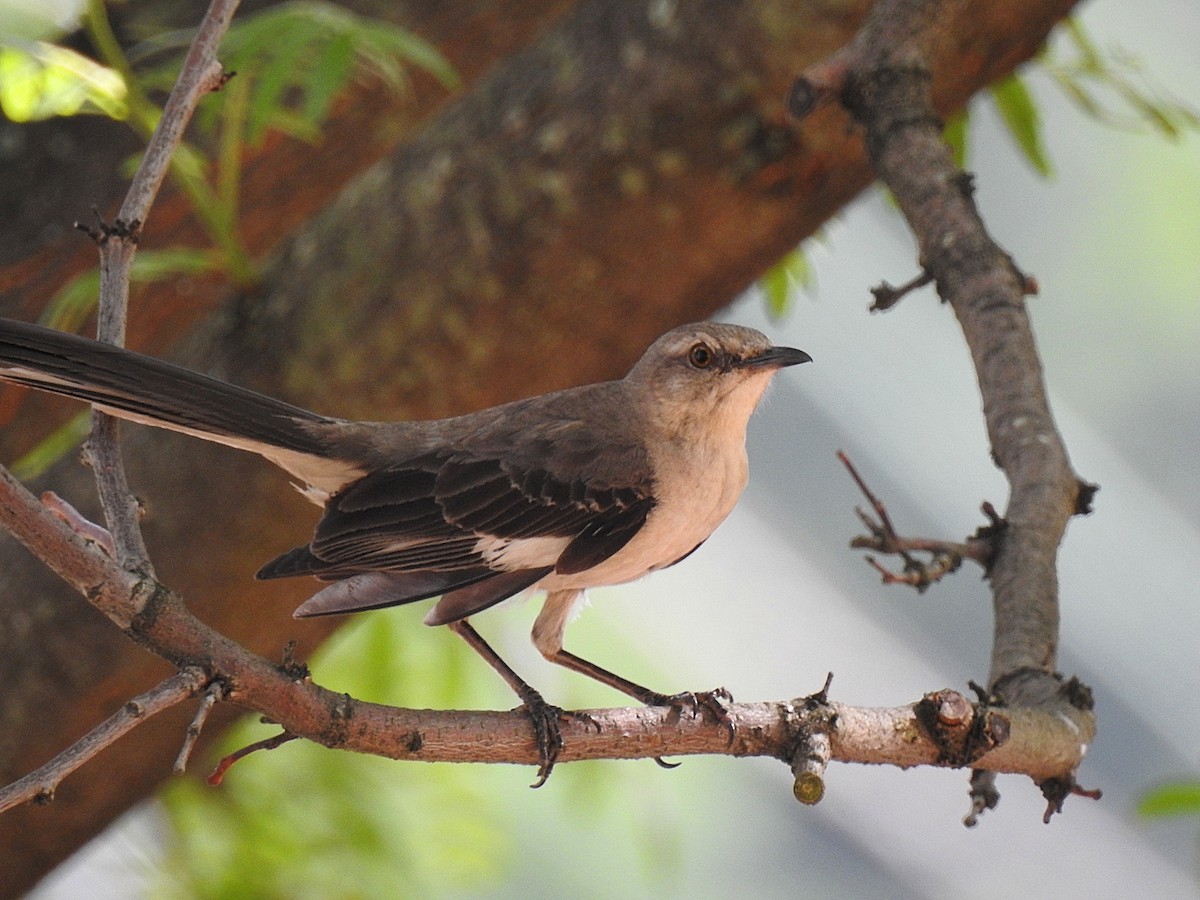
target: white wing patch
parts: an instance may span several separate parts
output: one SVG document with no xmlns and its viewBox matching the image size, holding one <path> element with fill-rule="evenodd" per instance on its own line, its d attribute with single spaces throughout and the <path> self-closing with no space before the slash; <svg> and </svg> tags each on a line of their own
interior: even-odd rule
<svg viewBox="0 0 1200 900">
<path fill-rule="evenodd" d="M 491 569 L 501 571 L 512 571 L 553 566 L 572 539 L 568 537 L 551 536 L 511 539 L 492 536 L 480 536 L 474 549 Z"/>
</svg>

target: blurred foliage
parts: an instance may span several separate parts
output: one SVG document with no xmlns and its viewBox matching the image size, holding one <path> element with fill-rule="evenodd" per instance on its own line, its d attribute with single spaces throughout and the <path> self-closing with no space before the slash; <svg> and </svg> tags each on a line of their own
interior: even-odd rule
<svg viewBox="0 0 1200 900">
<path fill-rule="evenodd" d="M 1025 83 L 1014 73 L 990 88 L 989 95 L 1010 135 L 1026 160 L 1036 172 L 1044 177 L 1050 176 L 1052 169 L 1044 147 L 1041 115 Z"/>
<path fill-rule="evenodd" d="M 1139 814 L 1148 817 L 1183 816 L 1200 817 L 1200 781 L 1191 780 L 1164 784 L 1149 791 L 1140 801 L 1138 807 Z"/>
<path fill-rule="evenodd" d="M 335 100 L 359 78 L 375 78 L 399 94 L 408 89 L 407 65 L 427 70 L 449 89 L 458 83 L 453 69 L 435 48 L 412 33 L 383 21 L 366 18 L 320 0 L 295 0 L 234 21 L 222 44 L 221 57 L 226 69 L 237 72 L 222 91 L 202 99 L 196 120 L 212 152 L 187 142 L 178 146 L 170 170 L 209 236 L 211 247 L 141 250 L 133 260 L 132 282 L 147 284 L 183 276 L 222 274 L 246 289 L 258 281 L 258 266 L 241 242 L 238 223 L 243 153 L 247 146 L 261 143 L 269 133 L 279 132 L 311 142 L 318 139 Z M 171 90 L 193 33 L 176 33 L 142 42 L 130 55 L 142 59 L 166 57 L 163 64 L 136 70 L 111 29 L 103 0 L 88 0 L 82 22 L 104 65 L 65 47 L 13 38 L 0 42 L 0 108 L 13 121 L 92 113 L 125 121 L 147 141 L 162 113 L 150 93 Z M 100 271 L 93 269 L 75 276 L 57 291 L 40 320 L 60 330 L 77 331 L 96 308 Z M 46 439 L 16 465 L 23 477 L 34 477 L 75 446 L 86 429 L 78 416 Z M 131 176 L 139 158 L 129 166 Z"/>
<path fill-rule="evenodd" d="M 788 253 L 759 279 L 758 285 L 763 295 L 769 315 L 776 319 L 780 319 L 787 314 L 795 288 L 809 289 L 813 283 L 813 270 L 802 247 L 793 250 Z"/>
<path fill-rule="evenodd" d="M 474 888 L 494 877 L 511 849 L 511 837 L 500 828 L 488 802 L 446 766 L 413 764 L 330 750 L 311 743 L 293 742 L 273 751 L 257 751 L 236 764 L 216 790 L 192 778 L 176 780 L 161 795 L 174 829 L 174 842 L 161 872 L 172 897 L 372 897 L 424 895 L 433 885 Z M 465 697 L 464 664 L 477 664 L 466 645 L 456 641 L 411 640 L 412 618 L 392 611 L 360 616 L 326 643 L 311 665 L 321 682 L 377 702 L 412 703 L 412 686 L 420 686 L 421 701 L 452 707 Z M 227 753 L 280 731 L 248 718 L 223 734 L 220 753 Z"/>
<path fill-rule="evenodd" d="M 197 276 L 219 271 L 220 259 L 210 250 L 178 247 L 174 248 L 140 250 L 134 259 L 131 269 L 131 284 L 146 284 L 178 276 Z M 63 285 L 51 300 L 39 318 L 40 323 L 59 330 L 78 331 L 93 313 L 99 289 L 99 271 L 94 269 L 78 274 Z"/>
<path fill-rule="evenodd" d="M 19 38 L 35 40 L 50 40 L 78 23 L 81 8 L 85 0 L 0 0 L 0 40 Z"/>
<path fill-rule="evenodd" d="M 322 0 L 292 0 L 235 21 L 221 44 L 221 60 L 227 71 L 237 73 L 231 84 L 247 84 L 246 95 L 231 122 L 228 104 L 218 96 L 205 99 L 196 121 L 212 134 L 233 130 L 242 144 L 259 145 L 271 130 L 311 142 L 317 139 L 336 99 L 358 79 L 375 79 L 397 94 L 405 94 L 410 86 L 407 69 L 410 65 L 432 74 L 447 90 L 458 86 L 457 74 L 435 47 L 408 31 L 382 20 L 367 18 Z M 141 76 L 147 87 L 169 92 L 178 75 L 180 60 L 177 56 L 168 64 L 154 68 Z M 171 35 L 164 39 L 147 41 L 137 48 L 139 55 L 156 54 L 180 41 L 180 35 Z"/>
<path fill-rule="evenodd" d="M 1084 114 L 1112 128 L 1152 132 L 1176 141 L 1186 132 L 1200 130 L 1200 113 L 1155 83 L 1140 60 L 1118 47 L 1106 52 L 1098 47 L 1076 17 L 1065 21 L 1059 32 L 1067 49 L 1046 50 L 1029 71 L 1045 73 Z M 1052 166 L 1044 145 L 1044 126 L 1036 102 L 1021 76 L 1013 73 L 989 88 L 988 97 L 1024 159 L 1040 176 L 1051 176 Z M 965 110 L 949 118 L 944 134 L 960 167 L 967 165 L 969 112 Z"/>
<path fill-rule="evenodd" d="M 23 40 L 7 37 L 0 41 L 0 111 L 13 122 L 37 121 L 57 116 L 85 114 L 101 114 L 117 120 L 124 120 L 128 114 L 125 82 L 116 72 L 73 50 L 42 41 Z"/>
<path fill-rule="evenodd" d="M 38 477 L 73 450 L 79 447 L 89 433 L 91 422 L 91 412 L 89 408 L 77 414 L 59 427 L 11 465 L 10 471 L 19 480 L 26 481 Z"/>
<path fill-rule="evenodd" d="M 1065 59 L 1061 53 L 1046 54 L 1039 63 L 1073 102 L 1087 114 L 1112 127 L 1135 130 L 1151 130 L 1171 139 L 1180 139 L 1185 132 L 1200 129 L 1200 112 L 1177 99 L 1153 81 L 1142 61 L 1119 47 L 1103 52 L 1086 32 L 1079 20 L 1073 17 L 1064 24 L 1062 32 L 1072 54 Z"/>
<path fill-rule="evenodd" d="M 244 151 L 275 131 L 310 142 L 318 140 L 336 99 L 358 79 L 375 79 L 399 94 L 409 89 L 408 66 L 425 69 L 449 89 L 457 85 L 455 72 L 437 49 L 412 33 L 381 20 L 363 17 L 321 0 L 293 0 L 234 21 L 220 48 L 223 65 L 237 74 L 221 92 L 203 99 L 196 119 L 206 150 L 185 142 L 173 158 L 171 173 L 207 232 L 222 270 L 236 283 L 248 288 L 258 279 L 258 268 L 238 238 L 238 200 Z M 11 37 L 0 42 L 0 110 L 14 122 L 94 112 L 125 122 L 147 141 L 163 112 L 151 95 L 169 91 L 176 79 L 192 32 L 179 32 L 144 42 L 128 54 L 113 32 L 103 0 L 88 0 L 82 22 L 99 62 L 63 46 Z M 192 261 L 177 253 L 142 271 L 163 278 L 191 271 Z M 166 60 L 162 63 L 134 68 L 130 57 Z M 179 269 L 162 264 L 171 259 L 184 261 Z M 78 292 L 78 283 L 63 289 Z"/>
<path fill-rule="evenodd" d="M 987 97 L 996 110 L 1002 123 L 1024 159 L 1040 176 L 1049 177 L 1052 173 L 1052 166 L 1044 147 L 1042 118 L 1032 94 L 1020 76 L 1013 73 L 988 88 Z M 951 149 L 956 167 L 966 168 L 968 164 L 969 142 L 970 107 L 966 107 L 948 118 L 943 130 L 943 138 Z"/>
</svg>

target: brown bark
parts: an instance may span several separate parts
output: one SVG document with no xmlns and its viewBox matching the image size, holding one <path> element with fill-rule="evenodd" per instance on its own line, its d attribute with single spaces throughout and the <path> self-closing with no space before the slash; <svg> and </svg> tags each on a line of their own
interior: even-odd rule
<svg viewBox="0 0 1200 900">
<path fill-rule="evenodd" d="M 951 11 L 969 8 L 965 0 L 881 0 L 853 43 L 817 69 L 839 85 L 840 101 L 863 127 L 872 167 L 892 193 L 916 237 L 924 270 L 957 317 L 976 370 L 992 456 L 1009 481 L 1010 497 L 1002 523 L 998 521 L 985 569 L 992 587 L 995 624 L 988 690 L 1007 704 L 1035 708 L 1064 720 L 1075 719 L 1080 733 L 1094 731 L 1090 690 L 1057 674 L 1058 610 L 1057 551 L 1071 516 L 1088 511 L 1093 488 L 1074 472 L 1051 412 L 1032 327 L 1023 298 L 1037 287 L 988 233 L 974 201 L 972 179 L 955 166 L 932 107 L 930 59 L 936 48 L 951 39 Z M 1076 787 L 1073 770 L 1039 782 L 1054 812 Z M 972 794 L 978 811 L 995 806 L 998 798 L 991 776 L 975 778 Z M 894 304 L 902 290 L 878 306 Z"/>
<path fill-rule="evenodd" d="M 222 303 L 176 354 L 187 363 L 329 413 L 359 417 L 441 415 L 571 383 L 618 374 L 665 326 L 712 313 L 870 181 L 864 150 L 843 114 L 829 108 L 795 131 L 783 120 L 783 98 L 794 75 L 847 40 L 866 12 L 867 2 L 811 6 L 793 2 L 680 4 L 669 23 L 649 23 L 642 5 L 584 1 L 533 46 L 513 56 L 347 188 L 288 245 L 257 295 Z M 304 653 L 323 635 L 322 626 L 292 623 L 289 610 L 310 589 L 305 583 L 258 585 L 249 577 L 264 557 L 304 538 L 315 514 L 259 461 L 192 441 L 130 431 L 126 448 L 132 482 L 149 503 L 146 533 L 162 580 L 182 591 L 196 615 L 256 651 L 276 658 L 288 637 L 299 637 Z M 35 767 L 128 698 L 167 674 L 166 664 L 136 649 L 18 548 L 3 547 L 0 642 L 0 776 L 13 778 Z M 20 891 L 167 774 L 186 725 L 186 712 L 160 716 L 64 784 L 53 806 L 21 808 L 0 819 L 0 857 L 14 861 L 7 887 Z M 971 9 L 934 62 L 937 106 L 947 111 L 1036 51 L 1049 28 L 1074 4 L 1022 1 Z M 303 214 L 325 204 L 333 189 L 313 169 L 330 149 L 329 143 L 301 165 L 293 147 L 269 146 L 252 174 L 247 233 L 260 250 Z M 498 3 L 479 19 L 516 48 L 524 40 L 519 16 Z M 486 48 L 452 36 L 441 43 L 470 81 Z M 87 476 L 70 460 L 50 477 L 55 488 L 72 499 L 87 495 Z M 64 262 L 46 250 L 5 271 L 47 273 Z M 350 117 L 329 129 L 346 147 L 368 142 Z M 150 233 L 175 234 L 169 204 L 154 211 Z"/>
</svg>

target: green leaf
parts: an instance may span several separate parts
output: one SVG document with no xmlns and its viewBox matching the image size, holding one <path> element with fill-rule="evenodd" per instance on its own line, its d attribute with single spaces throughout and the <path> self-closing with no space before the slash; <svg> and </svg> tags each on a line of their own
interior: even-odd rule
<svg viewBox="0 0 1200 900">
<path fill-rule="evenodd" d="M 1071 101 L 1088 115 L 1110 126 L 1127 130 L 1151 130 L 1171 139 L 1179 139 L 1185 131 L 1200 130 L 1200 112 L 1175 98 L 1147 77 L 1144 64 L 1120 48 L 1103 52 L 1088 35 L 1079 21 L 1072 19 L 1065 24 L 1065 34 L 1073 56 L 1064 60 L 1062 51 L 1043 59 L 1042 66 Z"/>
<path fill-rule="evenodd" d="M 1163 785 L 1151 790 L 1141 800 L 1138 805 L 1139 814 L 1149 817 L 1158 817 L 1186 815 L 1191 816 L 1200 816 L 1200 781 L 1187 781 Z"/>
<path fill-rule="evenodd" d="M 1027 160 L 1038 173 L 1047 178 L 1051 173 L 1051 165 L 1045 152 L 1042 140 L 1042 127 L 1040 115 L 1026 86 L 1014 73 L 993 86 L 990 91 L 992 99 L 1008 130 Z"/>
<path fill-rule="evenodd" d="M 131 283 L 151 283 L 182 275 L 198 275 L 221 270 L 219 264 L 212 251 L 181 247 L 156 250 L 141 250 L 135 257 L 130 272 Z M 77 332 L 95 310 L 99 291 L 99 271 L 92 268 L 73 277 L 56 292 L 39 319 L 41 323 L 61 331 Z"/>
<path fill-rule="evenodd" d="M 1096 73 L 1101 72 L 1106 68 L 1100 50 L 1087 33 L 1078 17 L 1069 17 L 1065 24 L 1065 32 L 1078 53 L 1078 65 L 1081 70 Z"/>
<path fill-rule="evenodd" d="M 810 287 L 812 280 L 811 268 L 806 256 L 802 250 L 798 248 L 787 254 L 759 280 L 759 286 L 763 293 L 766 301 L 768 312 L 772 317 L 779 318 L 787 313 L 794 287 Z"/>
<path fill-rule="evenodd" d="M 774 317 L 778 318 L 783 316 L 787 309 L 790 293 L 790 282 L 785 267 L 778 265 L 768 271 L 760 280 L 760 285 L 765 297 L 769 314 Z"/>
<path fill-rule="evenodd" d="M 385 78 L 396 90 L 402 90 L 406 82 L 403 71 L 396 68 L 395 61 L 402 61 L 428 72 L 438 79 L 445 87 L 452 89 L 458 86 L 458 78 L 453 69 L 437 49 L 410 32 L 397 28 L 372 28 L 362 32 L 362 50 L 376 68 L 375 74 Z"/>
<path fill-rule="evenodd" d="M 943 130 L 943 138 L 951 149 L 955 165 L 961 169 L 965 167 L 968 149 L 968 127 L 969 118 L 965 108 L 951 117 L 946 123 Z"/>
<path fill-rule="evenodd" d="M 323 122 L 329 112 L 334 98 L 350 80 L 355 62 L 355 49 L 353 35 L 342 33 L 334 36 L 325 48 L 318 65 L 314 67 L 309 79 L 302 112 L 304 118 L 314 122 Z"/>
<path fill-rule="evenodd" d="M 41 120 L 57 116 L 69 116 L 86 113 L 106 115 L 122 121 L 128 114 L 125 83 L 118 73 L 70 49 L 39 41 L 23 41 L 11 38 L 0 43 L 0 109 L 11 121 L 20 122 Z"/>
<path fill-rule="evenodd" d="M 251 144 L 259 144 L 277 112 L 284 108 L 285 94 L 295 87 L 303 89 L 301 74 L 308 70 L 319 45 L 326 37 L 320 22 L 305 16 L 290 16 L 287 20 L 287 27 L 273 30 L 269 52 L 259 53 L 254 62 L 233 63 L 245 76 L 247 67 L 254 66 L 248 119 L 246 123 L 246 141 Z"/>
<path fill-rule="evenodd" d="M 90 410 L 84 410 L 59 427 L 11 465 L 11 471 L 16 478 L 25 481 L 38 477 L 59 460 L 77 448 L 86 437 L 90 428 L 91 418 Z"/>
<path fill-rule="evenodd" d="M 1090 91 L 1081 80 L 1072 73 L 1051 68 L 1050 73 L 1060 88 L 1075 105 L 1088 115 L 1099 120 L 1105 116 L 1102 105 L 1095 99 Z"/>
<path fill-rule="evenodd" d="M 356 76 L 374 76 L 398 92 L 408 88 L 406 65 L 427 70 L 449 88 L 458 82 L 452 68 L 436 48 L 411 33 L 386 22 L 359 16 L 345 9 L 319 0 L 295 0 L 286 2 L 234 23 L 222 44 L 222 59 L 226 66 L 251 83 L 245 138 L 251 142 L 260 141 L 267 130 L 275 129 L 309 140 L 315 139 L 338 94 L 345 90 Z"/>
</svg>

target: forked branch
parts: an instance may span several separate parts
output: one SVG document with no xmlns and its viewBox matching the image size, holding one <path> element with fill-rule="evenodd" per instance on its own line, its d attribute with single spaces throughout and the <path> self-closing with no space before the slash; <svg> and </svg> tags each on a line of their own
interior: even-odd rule
<svg viewBox="0 0 1200 900">
<path fill-rule="evenodd" d="M 974 202 L 972 178 L 955 166 L 932 100 L 934 75 L 927 62 L 940 42 L 947 40 L 965 0 L 881 0 L 856 38 L 831 58 L 803 73 L 792 93 L 792 112 L 802 117 L 824 103 L 839 101 L 861 127 L 873 169 L 895 198 L 918 241 L 922 273 L 911 285 L 876 295 L 876 308 L 886 308 L 914 286 L 931 279 L 960 322 L 977 374 L 993 457 L 1008 478 L 1011 490 L 1003 531 L 995 536 L 995 552 L 989 558 L 995 622 L 989 685 L 1011 703 L 1053 707 L 1062 703 L 1055 667 L 1058 638 L 1057 550 L 1070 517 L 1088 506 L 1080 501 L 1083 482 L 1073 471 L 1051 413 L 1024 297 L 1037 286 L 989 236 Z M 883 523 L 876 538 L 903 553 L 910 549 L 896 544 L 894 530 Z M 1089 736 L 1093 725 L 1089 714 L 1082 717 L 1065 709 Z M 919 568 L 896 579 L 924 583 Z M 953 565 L 953 554 L 942 554 L 939 567 Z"/>
</svg>

